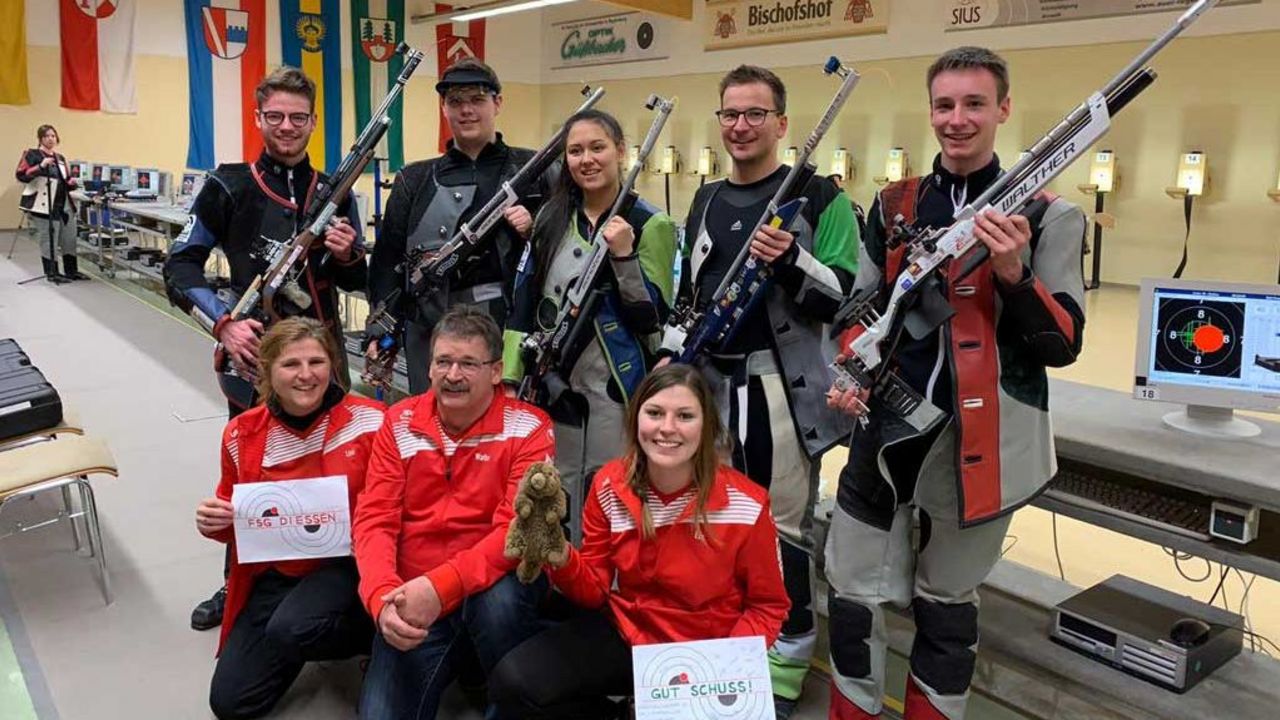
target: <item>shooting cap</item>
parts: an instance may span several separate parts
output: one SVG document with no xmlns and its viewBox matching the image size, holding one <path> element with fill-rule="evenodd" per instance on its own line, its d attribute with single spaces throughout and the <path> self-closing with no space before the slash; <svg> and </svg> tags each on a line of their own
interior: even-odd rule
<svg viewBox="0 0 1280 720">
<path fill-rule="evenodd" d="M 464 58 L 446 70 L 435 87 L 437 93 L 443 96 L 450 87 L 461 86 L 479 86 L 487 88 L 496 94 L 501 93 L 501 85 L 495 72 L 486 64 L 473 58 Z"/>
</svg>

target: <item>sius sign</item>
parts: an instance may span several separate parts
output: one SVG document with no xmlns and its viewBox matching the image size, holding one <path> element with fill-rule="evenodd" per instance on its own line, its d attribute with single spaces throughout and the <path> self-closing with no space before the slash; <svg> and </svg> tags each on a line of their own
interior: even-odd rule
<svg viewBox="0 0 1280 720">
<path fill-rule="evenodd" d="M 707 0 L 704 33 L 704 48 L 717 49 L 887 32 L 889 0 Z"/>
<path fill-rule="evenodd" d="M 1165 11 L 1181 11 L 1191 4 L 1191 0 L 1040 0 L 1034 3 L 1023 0 L 947 0 L 943 4 L 946 14 L 945 29 L 949 31 L 1058 22 L 1104 17 L 1143 14 Z M 1221 0 L 1220 5 L 1258 4 L 1262 0 Z"/>
<path fill-rule="evenodd" d="M 550 69 L 613 64 L 649 60 L 665 59 L 668 55 L 666 48 L 666 28 L 654 18 L 637 12 L 629 12 L 569 21 L 552 23 L 551 30 L 556 42 L 550 46 Z"/>
</svg>

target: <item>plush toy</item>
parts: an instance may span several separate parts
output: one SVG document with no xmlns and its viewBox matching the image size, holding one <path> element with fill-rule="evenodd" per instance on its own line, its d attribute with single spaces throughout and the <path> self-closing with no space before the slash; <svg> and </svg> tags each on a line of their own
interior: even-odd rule
<svg viewBox="0 0 1280 720">
<path fill-rule="evenodd" d="M 567 559 L 567 542 L 561 522 L 568 512 L 559 474 L 555 467 L 546 463 L 534 463 L 529 467 L 520 483 L 514 503 L 515 516 L 509 525 L 504 551 L 505 558 L 521 560 L 517 568 L 517 578 L 524 584 L 532 583 L 539 575 L 544 564 L 560 565 Z"/>
</svg>

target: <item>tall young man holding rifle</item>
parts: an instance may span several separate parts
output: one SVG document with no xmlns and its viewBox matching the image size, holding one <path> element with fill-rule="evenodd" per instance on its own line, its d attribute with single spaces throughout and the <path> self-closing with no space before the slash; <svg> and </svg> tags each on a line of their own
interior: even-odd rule
<svg viewBox="0 0 1280 720">
<path fill-rule="evenodd" d="M 829 404 L 866 421 L 852 435 L 848 465 L 843 470 L 826 550 L 833 675 L 831 719 L 858 720 L 880 717 L 886 650 L 883 604 L 911 605 L 917 630 L 910 661 L 904 716 L 911 720 L 961 720 L 976 659 L 978 586 L 996 563 L 1013 510 L 1031 500 L 1052 474 L 1052 440 L 1048 423 L 1046 368 L 1071 364 L 1080 352 L 1084 318 L 1081 250 L 1086 221 L 1079 207 L 1045 194 L 1031 218 L 990 211 L 978 213 L 974 234 L 991 256 L 963 278 L 958 260 L 930 279 L 916 306 L 923 313 L 950 304 L 955 313 L 921 338 L 904 332 L 889 367 L 941 414 L 922 431 L 863 391 L 832 390 Z M 930 174 L 893 183 L 880 190 L 869 215 L 867 235 L 861 249 L 857 289 L 896 286 L 908 247 L 892 229 L 896 218 L 906 226 L 945 228 L 1002 174 L 994 149 L 997 130 L 1011 111 L 1007 65 L 999 56 L 982 48 L 962 47 L 938 57 L 927 73 L 931 122 L 941 149 Z"/>
<path fill-rule="evenodd" d="M 258 319 L 233 320 L 230 313 L 234 303 L 218 295 L 205 278 L 205 264 L 214 248 L 221 248 L 230 268 L 231 290 L 238 296 L 266 269 L 274 243 L 288 243 L 305 225 L 305 211 L 317 185 L 326 178 L 310 166 L 306 149 L 315 125 L 315 83 L 300 70 L 286 66 L 273 71 L 257 86 L 255 120 L 265 147 L 255 162 L 223 164 L 211 172 L 193 206 L 186 227 L 173 244 L 163 274 L 170 301 L 186 312 L 206 318 L 241 377 L 251 377 L 257 369 L 259 340 L 265 329 Z M 302 315 L 322 321 L 342 348 L 342 330 L 338 315 L 338 289 L 353 291 L 365 289 L 367 273 L 356 202 L 349 196 L 339 204 L 339 217 L 327 228 L 322 242 L 311 249 L 304 272 L 280 294 L 293 296 L 278 305 L 289 315 Z M 201 631 L 221 624 L 225 587 L 193 610 L 192 627 Z M 340 353 L 334 376 L 343 387 L 350 386 L 345 353 Z M 234 417 L 252 404 L 228 397 L 229 415 Z"/>
</svg>

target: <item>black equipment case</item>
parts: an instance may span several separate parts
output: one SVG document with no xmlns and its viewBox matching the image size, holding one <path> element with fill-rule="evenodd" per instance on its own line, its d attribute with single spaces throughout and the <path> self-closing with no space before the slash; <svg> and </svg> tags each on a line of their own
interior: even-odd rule
<svg viewBox="0 0 1280 720">
<path fill-rule="evenodd" d="M 58 393 L 37 368 L 31 366 L 28 358 L 14 341 L 0 338 L 0 440 L 22 435 L 58 425 L 63 419 L 62 403 Z"/>
</svg>

